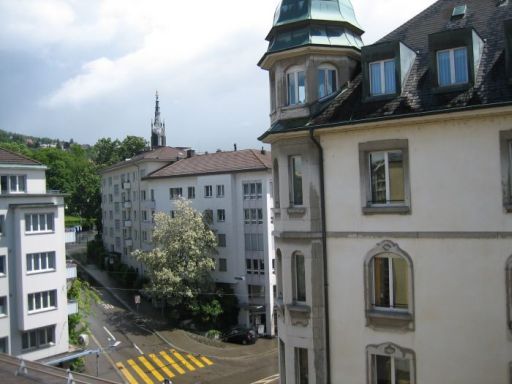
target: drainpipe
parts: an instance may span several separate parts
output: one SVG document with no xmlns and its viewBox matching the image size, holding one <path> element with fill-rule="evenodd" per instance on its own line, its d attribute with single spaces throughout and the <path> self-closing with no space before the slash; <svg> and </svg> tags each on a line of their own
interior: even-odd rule
<svg viewBox="0 0 512 384">
<path fill-rule="evenodd" d="M 320 188 L 321 219 L 321 225 L 323 256 L 324 293 L 325 323 L 325 334 L 326 338 L 325 342 L 326 354 L 326 384 L 330 384 L 331 380 L 330 369 L 330 329 L 329 324 L 328 277 L 327 252 L 326 212 L 325 205 L 325 192 L 324 185 L 325 181 L 324 174 L 324 164 L 323 149 L 319 141 L 314 136 L 314 128 L 310 126 L 309 133 L 310 138 L 317 148 L 319 155 L 319 166 Z"/>
<path fill-rule="evenodd" d="M 140 176 L 140 169 L 139 164 L 135 163 L 134 165 L 135 165 L 137 169 L 137 173 L 138 197 L 137 199 L 138 203 L 138 215 L 139 213 L 138 220 L 138 237 L 139 249 L 142 250 L 142 239 L 141 241 L 142 236 L 141 225 L 142 227 L 141 214 L 141 198 L 140 194 L 141 190 L 141 184 L 142 180 Z M 143 279 L 144 277 L 144 270 L 141 262 L 141 275 Z"/>
</svg>

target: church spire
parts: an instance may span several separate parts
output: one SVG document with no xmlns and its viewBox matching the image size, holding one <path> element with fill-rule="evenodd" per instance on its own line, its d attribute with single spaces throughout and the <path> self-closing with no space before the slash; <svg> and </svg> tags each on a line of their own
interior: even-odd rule
<svg viewBox="0 0 512 384">
<path fill-rule="evenodd" d="M 155 98 L 155 116 L 152 122 L 151 127 L 151 148 L 154 149 L 159 147 L 166 146 L 165 128 L 165 124 L 161 122 L 160 116 L 160 112 L 159 99 L 158 91 L 156 91 Z"/>
</svg>

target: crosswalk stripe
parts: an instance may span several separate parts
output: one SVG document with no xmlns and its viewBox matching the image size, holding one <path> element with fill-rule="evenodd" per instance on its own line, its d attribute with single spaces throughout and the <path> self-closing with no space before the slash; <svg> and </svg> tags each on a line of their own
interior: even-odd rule
<svg viewBox="0 0 512 384">
<path fill-rule="evenodd" d="M 211 360 L 204 356 L 200 356 L 200 357 L 206 364 L 210 366 L 214 364 Z"/>
<path fill-rule="evenodd" d="M 174 369 L 179 373 L 183 375 L 186 372 L 168 355 L 165 351 L 161 351 L 160 354 L 165 360 L 169 362 Z"/>
<path fill-rule="evenodd" d="M 159 382 L 163 382 L 164 378 L 149 362 L 144 356 L 139 356 L 138 358 L 143 364 L 155 377 Z"/>
<path fill-rule="evenodd" d="M 200 368 L 204 368 L 204 364 L 194 357 L 193 355 L 189 354 L 187 356 L 189 359 L 190 360 Z"/>
<path fill-rule="evenodd" d="M 196 370 L 194 366 L 193 366 L 178 352 L 174 350 L 172 350 L 173 355 L 184 365 L 187 366 L 185 367 L 191 371 L 195 371 Z"/>
<path fill-rule="evenodd" d="M 167 376 L 167 378 L 171 378 L 175 376 L 173 372 L 171 372 L 155 354 L 149 354 L 150 357 L 157 365 Z"/>
<path fill-rule="evenodd" d="M 128 362 L 128 363 L 134 370 L 142 379 L 146 384 L 154 384 L 153 382 L 142 370 L 135 362 L 134 360 L 130 359 L 126 361 Z"/>
<path fill-rule="evenodd" d="M 127 369 L 121 362 L 117 362 L 116 365 L 119 370 L 130 384 L 139 384 Z"/>
</svg>

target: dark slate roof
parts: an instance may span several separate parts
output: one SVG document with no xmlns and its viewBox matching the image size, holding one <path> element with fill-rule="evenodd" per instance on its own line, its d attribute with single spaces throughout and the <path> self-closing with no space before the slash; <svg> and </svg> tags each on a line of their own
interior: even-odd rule
<svg viewBox="0 0 512 384">
<path fill-rule="evenodd" d="M 0 148 L 0 164 L 26 165 L 30 165 L 39 166 L 44 165 L 39 162 L 23 155 L 7 150 L 3 148 Z"/>
<path fill-rule="evenodd" d="M 147 160 L 150 161 L 175 161 L 179 158 L 183 158 L 186 157 L 186 149 L 182 148 L 168 147 L 161 147 L 156 149 L 142 152 L 136 155 L 131 158 L 112 165 L 101 170 L 100 172 L 103 173 L 111 170 L 138 162 Z"/>
<path fill-rule="evenodd" d="M 149 175 L 146 179 L 201 175 L 227 173 L 265 170 L 271 168 L 271 156 L 269 151 L 265 151 L 250 149 L 226 152 L 218 152 L 209 154 L 199 155 L 180 160 L 172 164 L 158 170 Z"/>
<path fill-rule="evenodd" d="M 508 1 L 505 6 L 497 6 L 497 0 L 440 0 L 377 42 L 400 41 L 418 53 L 405 83 L 401 94 L 392 99 L 362 102 L 362 74 L 360 73 L 339 93 L 325 109 L 311 118 L 302 129 L 307 129 L 307 126 L 349 124 L 383 118 L 391 119 L 417 115 L 491 106 L 512 102 L 512 86 L 508 82 L 505 63 L 505 44 L 504 21 L 512 18 L 512 2 Z M 472 27 L 485 42 L 484 48 L 475 83 L 469 89 L 445 93 L 433 92 L 432 81 L 432 71 L 429 70 L 430 60 L 428 37 L 432 33 Z M 467 4 L 466 16 L 457 20 L 451 20 L 452 11 L 455 5 Z M 271 127 L 261 138 L 275 132 Z"/>
</svg>

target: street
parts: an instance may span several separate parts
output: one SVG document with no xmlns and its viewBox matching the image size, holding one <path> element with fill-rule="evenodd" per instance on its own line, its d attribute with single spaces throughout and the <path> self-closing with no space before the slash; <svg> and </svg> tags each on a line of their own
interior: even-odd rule
<svg viewBox="0 0 512 384">
<path fill-rule="evenodd" d="M 160 383 L 169 378 L 175 384 L 186 384 L 211 383 L 234 384 L 253 383 L 264 384 L 277 383 L 277 353 L 274 340 L 261 339 L 253 346 L 244 346 L 217 342 L 216 346 L 206 345 L 191 338 L 182 331 L 170 331 L 163 329 L 156 332 L 148 328 L 146 319 L 128 310 L 110 293 L 104 288 L 95 286 L 103 302 L 93 306 L 89 320 L 92 334 L 89 349 L 103 348 L 103 352 L 98 355 L 94 354 L 86 357 L 86 372 L 91 375 L 98 373 L 101 377 L 121 382 L 151 384 Z M 109 348 L 115 341 L 120 342 L 116 347 Z"/>
</svg>

